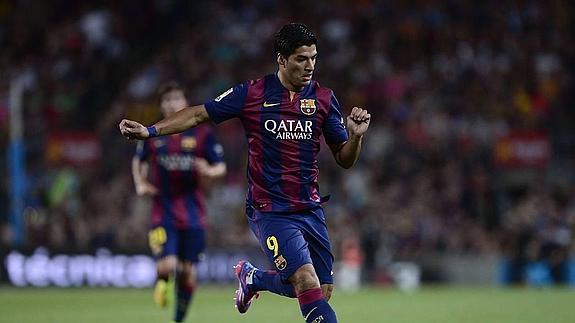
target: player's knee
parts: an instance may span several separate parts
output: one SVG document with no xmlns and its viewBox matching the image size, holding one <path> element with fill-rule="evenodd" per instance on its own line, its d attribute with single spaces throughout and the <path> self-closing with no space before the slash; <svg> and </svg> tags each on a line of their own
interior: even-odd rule
<svg viewBox="0 0 575 323">
<path fill-rule="evenodd" d="M 190 289 L 194 289 L 196 285 L 197 280 L 196 277 L 196 271 L 194 266 L 190 263 L 184 263 L 184 264 L 180 273 L 180 277 L 179 281 L 183 284 L 188 288 Z"/>
<path fill-rule="evenodd" d="M 167 280 L 171 274 L 175 272 L 176 271 L 177 263 L 177 258 L 169 256 L 158 261 L 157 266 L 157 271 L 158 277 L 162 278 Z"/>
<path fill-rule="evenodd" d="M 300 267 L 289 279 L 290 282 L 294 287 L 296 294 L 299 294 L 304 291 L 311 289 L 320 287 L 319 280 L 312 265 L 311 264 L 307 264 Z"/>
<path fill-rule="evenodd" d="M 333 290 L 333 284 L 322 284 L 321 286 L 323 294 L 324 294 L 324 298 L 328 301 L 330 300 Z"/>
</svg>

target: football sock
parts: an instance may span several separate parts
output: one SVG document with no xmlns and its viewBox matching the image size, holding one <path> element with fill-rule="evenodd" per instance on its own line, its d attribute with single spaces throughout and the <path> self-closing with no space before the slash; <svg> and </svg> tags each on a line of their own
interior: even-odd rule
<svg viewBox="0 0 575 323">
<path fill-rule="evenodd" d="M 194 290 L 194 286 L 189 284 L 181 279 L 179 274 L 176 282 L 177 289 L 176 293 L 177 298 L 175 306 L 174 321 L 177 322 L 183 322 L 185 317 L 191 300 L 193 295 Z"/>
<path fill-rule="evenodd" d="M 307 323 L 337 323 L 336 314 L 325 299 L 321 288 L 315 288 L 313 289 L 307 290 L 301 293 L 297 296 L 300 306 L 301 311 Z"/>
<path fill-rule="evenodd" d="M 283 283 L 280 276 L 277 272 L 273 271 L 267 271 L 256 269 L 253 275 L 253 282 L 249 288 L 253 291 L 259 291 L 266 290 L 279 295 L 294 298 L 296 297 L 295 291 L 293 287 L 290 283 Z"/>
</svg>

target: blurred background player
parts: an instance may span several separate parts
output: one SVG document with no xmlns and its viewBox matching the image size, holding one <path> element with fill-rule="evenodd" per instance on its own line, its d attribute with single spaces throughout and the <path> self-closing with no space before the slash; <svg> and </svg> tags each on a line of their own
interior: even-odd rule
<svg viewBox="0 0 575 323">
<path fill-rule="evenodd" d="M 235 268 L 240 285 L 236 295 L 236 307 L 240 313 L 245 313 L 259 290 L 267 290 L 283 296 L 297 297 L 306 322 L 337 323 L 336 314 L 328 303 L 333 287 L 333 257 L 321 203 L 328 199 L 320 197 L 317 179 L 319 171 L 317 161 L 322 134 L 329 146 L 337 163 L 344 168 L 349 168 L 355 164 L 359 156 L 363 134 L 367 131 L 371 116 L 366 110 L 354 107 L 345 122 L 341 114 L 339 104 L 332 90 L 312 81 L 317 55 L 317 38 L 306 25 L 293 23 L 284 26 L 276 33 L 274 47 L 279 72 L 252 81 L 248 81 L 230 89 L 208 103 L 184 109 L 149 127 L 124 118 L 119 126 L 123 135 L 131 139 L 142 139 L 181 132 L 210 120 L 219 123 L 237 116 L 242 122 L 248 138 L 248 186 L 246 212 L 250 226 L 270 262 L 274 264 L 277 271 L 262 271 L 241 260 Z"/>
<path fill-rule="evenodd" d="M 216 141 L 208 125 L 202 126 L 177 134 L 138 142 L 137 152 L 132 161 L 132 170 L 135 187 L 139 196 L 152 196 L 151 229 L 148 236 L 150 249 L 157 259 L 157 271 L 158 277 L 154 293 L 154 299 L 157 305 L 163 308 L 168 307 L 175 282 L 176 295 L 174 322 L 183 322 L 197 282 L 195 265 L 199 260 L 199 256 L 205 248 L 205 231 L 206 223 L 205 204 L 202 188 L 201 178 L 213 179 L 224 176 L 226 172 L 226 166 L 223 160 L 223 148 Z M 164 117 L 168 117 L 187 106 L 184 89 L 175 82 L 169 82 L 159 87 L 160 108 Z"/>
</svg>

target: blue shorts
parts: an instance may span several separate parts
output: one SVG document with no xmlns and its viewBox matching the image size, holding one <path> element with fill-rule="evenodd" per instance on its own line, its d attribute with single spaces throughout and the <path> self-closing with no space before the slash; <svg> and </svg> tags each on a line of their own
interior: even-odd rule
<svg viewBox="0 0 575 323">
<path fill-rule="evenodd" d="M 332 254 L 323 209 L 319 207 L 313 209 L 300 211 L 296 213 L 286 213 L 260 212 L 252 207 L 247 205 L 246 212 L 251 229 L 259 240 L 261 247 L 269 260 L 280 275 L 281 279 L 285 282 L 297 269 L 306 264 L 312 264 L 321 284 L 333 284 L 332 270 L 334 258 Z"/>
<path fill-rule="evenodd" d="M 150 248 L 156 260 L 172 255 L 176 255 L 180 260 L 187 261 L 194 263 L 198 262 L 201 254 L 205 248 L 205 230 L 200 228 L 178 229 L 160 226 L 155 226 L 149 231 L 148 238 Z"/>
</svg>

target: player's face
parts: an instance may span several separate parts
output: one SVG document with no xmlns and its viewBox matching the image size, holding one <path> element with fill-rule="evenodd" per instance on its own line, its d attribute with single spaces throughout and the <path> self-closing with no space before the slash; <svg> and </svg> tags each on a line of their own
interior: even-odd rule
<svg viewBox="0 0 575 323">
<path fill-rule="evenodd" d="M 290 55 L 287 59 L 283 57 L 278 57 L 278 62 L 280 66 L 280 72 L 295 90 L 300 90 L 311 82 L 316 63 L 317 53 L 316 45 L 312 45 L 310 46 L 301 46 L 296 49 L 294 53 Z"/>
<path fill-rule="evenodd" d="M 186 107 L 187 103 L 184 93 L 180 90 L 172 90 L 172 91 L 165 93 L 162 97 L 160 106 L 162 114 L 166 117 Z"/>
</svg>

